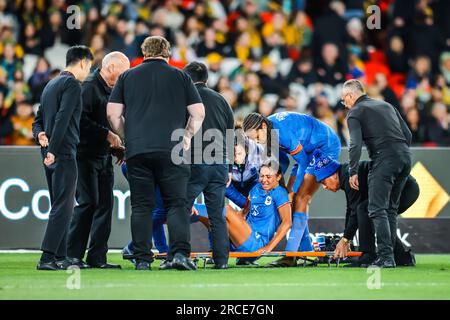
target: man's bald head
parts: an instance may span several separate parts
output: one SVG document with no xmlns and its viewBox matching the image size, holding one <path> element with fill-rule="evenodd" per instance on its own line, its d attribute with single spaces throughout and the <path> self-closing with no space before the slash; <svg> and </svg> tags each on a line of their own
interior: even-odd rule
<svg viewBox="0 0 450 320">
<path fill-rule="evenodd" d="M 130 68 L 130 62 L 126 55 L 118 51 L 115 51 L 108 54 L 103 58 L 102 63 L 101 75 L 110 87 L 113 87 L 119 76 L 124 72 Z"/>
<path fill-rule="evenodd" d="M 121 52 L 117 51 L 116 51 L 106 54 L 102 61 L 102 68 L 108 67 L 111 64 L 122 64 L 122 63 L 126 65 L 127 63 L 129 66 L 129 60 L 126 55 Z"/>
</svg>

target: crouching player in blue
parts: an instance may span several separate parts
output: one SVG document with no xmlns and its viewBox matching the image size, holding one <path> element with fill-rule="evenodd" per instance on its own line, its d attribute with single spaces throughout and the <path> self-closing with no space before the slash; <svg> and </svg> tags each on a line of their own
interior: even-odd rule
<svg viewBox="0 0 450 320">
<path fill-rule="evenodd" d="M 247 202 L 243 209 L 238 212 L 230 206 L 227 206 L 226 217 L 230 239 L 232 243 L 232 250 L 239 252 L 256 252 L 263 253 L 272 251 L 277 245 L 286 235 L 292 224 L 291 215 L 291 207 L 287 190 L 283 185 L 281 168 L 277 162 L 273 160 L 265 163 L 261 166 L 259 174 L 259 183 L 251 189 Z"/>
<path fill-rule="evenodd" d="M 243 208 L 247 200 L 250 191 L 258 182 L 259 170 L 264 161 L 263 158 L 263 150 L 262 146 L 251 140 L 246 137 L 241 129 L 237 129 L 235 132 L 234 161 L 231 171 L 231 182 L 226 191 L 226 197 L 238 206 L 238 207 Z"/>
<path fill-rule="evenodd" d="M 265 146 L 269 157 L 274 146 L 279 146 L 281 154 L 290 154 L 297 163 L 296 172 L 292 172 L 288 185 L 288 191 L 294 193 L 294 212 L 292 216 L 292 228 L 289 235 L 285 251 L 297 251 L 302 242 L 301 251 L 314 251 L 309 237 L 308 220 L 308 208 L 314 194 L 320 186 L 314 164 L 314 155 L 319 153 L 332 159 L 338 161 L 341 148 L 340 140 L 334 131 L 324 123 L 308 115 L 291 112 L 281 112 L 267 118 L 257 113 L 251 113 L 244 119 L 243 128 L 249 138 Z M 289 267 L 297 265 L 294 258 L 283 257 L 270 265 L 274 267 Z M 272 135 L 278 139 L 278 144 L 272 144 Z M 276 134 L 272 133 L 272 129 L 277 130 Z"/>
</svg>

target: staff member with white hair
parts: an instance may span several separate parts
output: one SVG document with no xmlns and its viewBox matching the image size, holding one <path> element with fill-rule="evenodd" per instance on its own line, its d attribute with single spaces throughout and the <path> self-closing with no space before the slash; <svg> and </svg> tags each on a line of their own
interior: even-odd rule
<svg viewBox="0 0 450 320">
<path fill-rule="evenodd" d="M 362 83 L 355 79 L 344 82 L 341 96 L 343 104 L 350 110 L 347 118 L 350 135 L 349 160 L 349 184 L 354 189 L 359 190 L 358 169 L 363 141 L 368 150 L 371 161 L 368 176 L 368 212 L 373 224 L 377 240 L 377 259 L 373 266 L 388 268 L 395 267 L 393 248 L 396 240 L 397 222 L 397 215 L 401 192 L 411 171 L 411 159 L 409 147 L 412 135 L 397 109 L 388 103 L 370 98 L 366 95 Z"/>
<path fill-rule="evenodd" d="M 77 151 L 78 181 L 77 180 L 76 199 L 78 204 L 75 208 L 69 229 L 67 247 L 67 255 L 73 263 L 81 267 L 87 267 L 107 269 L 120 268 L 120 266 L 107 263 L 108 240 L 110 235 L 113 204 L 113 189 L 114 177 L 111 152 L 115 152 L 120 162 L 123 155 L 122 144 L 120 137 L 111 131 L 107 120 L 106 107 L 113 87 L 120 75 L 130 67 L 130 63 L 127 57 L 120 52 L 111 52 L 104 57 L 101 68 L 93 72 L 82 85 L 82 97 L 83 109 L 80 124 L 80 141 Z M 87 266 L 83 261 L 90 234 L 90 241 L 87 256 Z"/>
</svg>

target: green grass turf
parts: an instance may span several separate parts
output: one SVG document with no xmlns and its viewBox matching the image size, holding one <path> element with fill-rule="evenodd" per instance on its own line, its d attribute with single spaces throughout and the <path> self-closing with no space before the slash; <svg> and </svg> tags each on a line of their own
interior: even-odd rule
<svg viewBox="0 0 450 320">
<path fill-rule="evenodd" d="M 418 255 L 416 268 L 407 268 L 385 269 L 381 271 L 382 289 L 368 289 L 367 282 L 370 275 L 366 269 L 353 269 L 322 266 L 302 268 L 272 269 L 249 267 L 234 267 L 235 259 L 230 259 L 230 270 L 214 270 L 209 267 L 192 272 L 171 270 L 163 271 L 156 270 L 160 262 L 153 263 L 151 272 L 137 272 L 129 262 L 121 260 L 120 254 L 109 254 L 110 262 L 123 264 L 124 270 L 81 270 L 81 288 L 71 290 L 66 287 L 66 283 L 70 276 L 66 271 L 47 272 L 34 270 L 39 256 L 34 253 L 18 254 L 0 253 L 0 299 L 177 299 L 328 299 L 450 299 L 450 255 Z M 261 266 L 274 259 L 265 258 L 261 262 Z"/>
</svg>

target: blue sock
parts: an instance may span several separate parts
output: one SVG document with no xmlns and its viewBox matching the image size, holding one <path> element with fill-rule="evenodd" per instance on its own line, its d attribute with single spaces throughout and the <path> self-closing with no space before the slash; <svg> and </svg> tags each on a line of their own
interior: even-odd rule
<svg viewBox="0 0 450 320">
<path fill-rule="evenodd" d="M 292 219 L 292 225 L 285 249 L 286 251 L 295 252 L 297 251 L 299 247 L 304 234 L 307 227 L 307 221 L 308 219 L 306 214 L 301 212 L 294 212 Z"/>
<path fill-rule="evenodd" d="M 310 236 L 308 225 L 307 224 L 300 244 L 300 250 L 298 251 L 307 252 L 314 251 Z"/>
<path fill-rule="evenodd" d="M 163 221 L 159 219 L 155 219 L 154 221 L 153 219 L 153 238 L 154 244 L 156 248 L 160 253 L 164 253 L 168 252 L 168 247 L 164 230 L 164 225 Z"/>
</svg>

